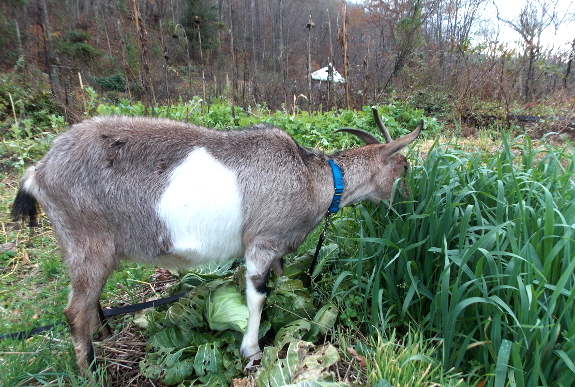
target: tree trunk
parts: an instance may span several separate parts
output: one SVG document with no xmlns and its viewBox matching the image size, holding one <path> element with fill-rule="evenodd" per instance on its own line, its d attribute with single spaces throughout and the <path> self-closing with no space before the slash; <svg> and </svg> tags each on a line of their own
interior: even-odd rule
<svg viewBox="0 0 575 387">
<path fill-rule="evenodd" d="M 343 0 L 342 19 L 342 28 L 341 43 L 343 51 L 343 63 L 344 73 L 345 87 L 346 103 L 346 107 L 349 111 L 350 107 L 350 103 L 349 80 L 349 57 L 347 41 L 348 40 L 347 31 L 347 16 L 346 5 L 345 0 Z"/>
<path fill-rule="evenodd" d="M 42 9 L 42 18 L 41 25 L 43 29 L 44 58 L 44 62 L 45 68 L 47 74 L 51 74 L 52 55 L 51 44 L 51 37 L 49 17 L 48 14 L 46 0 L 42 0 L 40 5 Z"/>
<path fill-rule="evenodd" d="M 236 95 L 237 71 L 236 64 L 236 60 L 234 42 L 233 22 L 232 7 L 232 0 L 228 0 L 228 11 L 230 23 L 229 27 L 230 41 L 230 48 L 232 63 L 232 67 L 231 71 L 232 75 L 231 90 L 231 95 L 232 109 L 231 113 L 235 124 L 236 121 L 235 111 L 236 101 L 235 102 Z"/>
<path fill-rule="evenodd" d="M 534 80 L 534 63 L 537 55 L 536 48 L 532 43 L 529 47 L 529 60 L 526 80 L 525 85 L 525 98 L 526 102 L 530 102 L 533 92 L 532 87 Z"/>
<path fill-rule="evenodd" d="M 364 81 L 361 106 L 364 106 L 366 101 L 366 97 L 368 92 L 369 78 L 369 66 L 370 46 L 371 40 L 372 39 L 368 38 L 368 43 L 367 50 L 366 54 L 364 58 Z"/>
<path fill-rule="evenodd" d="M 568 79 L 570 75 L 572 67 L 572 65 L 575 55 L 575 39 L 574 39 L 571 45 L 571 50 L 567 64 L 566 70 L 563 79 L 563 88 L 567 88 Z"/>
<path fill-rule="evenodd" d="M 150 85 L 151 80 L 148 61 L 147 60 L 147 54 L 148 50 L 147 43 L 147 32 L 141 18 L 136 0 L 132 0 L 135 25 L 139 36 L 138 40 L 140 56 L 140 82 L 144 104 L 146 106 L 151 103 L 153 110 L 155 106 L 155 98 L 153 86 Z M 150 90 L 151 92 L 151 101 L 150 98 Z"/>
<path fill-rule="evenodd" d="M 331 110 L 331 98 L 334 101 L 333 106 L 334 111 L 337 111 L 337 101 L 334 95 L 333 90 L 333 84 L 334 86 L 333 77 L 333 68 L 334 56 L 333 43 L 333 39 L 329 9 L 327 10 L 328 24 L 329 37 L 330 55 L 328 65 L 328 83 L 327 108 Z"/>
</svg>

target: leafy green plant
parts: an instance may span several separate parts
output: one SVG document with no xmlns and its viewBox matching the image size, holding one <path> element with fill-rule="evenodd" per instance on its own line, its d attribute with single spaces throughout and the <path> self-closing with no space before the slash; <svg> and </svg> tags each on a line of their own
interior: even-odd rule
<svg viewBox="0 0 575 387">
<path fill-rule="evenodd" d="M 5 158 L 4 163 L 6 167 L 18 171 L 22 171 L 25 167 L 31 163 L 39 160 L 49 149 L 52 139 L 56 136 L 52 133 L 46 133 L 46 134 L 29 138 L 3 140 L 0 150 Z"/>
<path fill-rule="evenodd" d="M 148 115 L 168 118 L 212 128 L 225 129 L 250 126 L 255 124 L 264 123 L 280 127 L 287 132 L 297 141 L 304 146 L 321 148 L 326 150 L 341 149 L 362 144 L 359 139 L 341 134 L 335 134 L 336 130 L 345 127 L 353 127 L 369 131 L 379 135 L 370 107 L 365 107 L 360 111 L 346 110 L 310 113 L 303 111 L 294 115 L 279 111 L 269 112 L 264 106 L 245 111 L 239 107 L 235 108 L 234 117 L 231 104 L 223 99 L 216 99 L 208 104 L 197 96 L 189 101 L 181 101 L 170 106 L 151 107 L 147 108 L 140 102 L 134 102 L 124 99 L 115 104 L 103 103 L 94 89 L 86 88 L 88 95 L 87 112 L 102 115 L 126 115 L 131 116 Z M 414 129 L 421 120 L 425 121 L 426 128 L 422 136 L 426 137 L 441 130 L 441 125 L 434 119 L 424 117 L 423 112 L 393 101 L 392 103 L 378 107 L 379 112 L 393 137 L 403 135 Z"/>
<path fill-rule="evenodd" d="M 432 385 L 445 387 L 454 386 L 463 386 L 467 385 L 460 374 L 456 374 L 452 371 L 446 371 L 435 355 L 437 349 L 431 342 L 424 339 L 421 330 L 410 329 L 407 334 L 400 339 L 395 330 L 391 331 L 390 336 L 386 339 L 378 332 L 377 337 L 369 340 L 367 345 L 360 343 L 358 352 L 365 352 L 368 371 L 368 384 L 377 387 L 393 387 L 398 386 L 423 387 Z"/>
<path fill-rule="evenodd" d="M 304 245 L 297 256 L 289 258 L 284 277 L 272 278 L 260 333 L 267 346 L 268 361 L 260 383 L 274 384 L 269 376 L 281 369 L 297 370 L 303 363 L 289 365 L 285 353 L 303 353 L 304 360 L 327 347 L 317 344 L 322 337 L 333 338 L 331 327 L 340 326 L 339 340 L 346 341 L 371 362 L 368 385 L 394 385 L 385 371 L 431 373 L 447 385 L 456 381 L 438 371 L 454 368 L 468 381 L 480 378 L 485 386 L 528 385 L 568 386 L 575 372 L 575 351 L 573 347 L 574 249 L 575 200 L 573 147 L 568 143 L 562 149 L 521 137 L 510 141 L 506 135 L 497 151 L 481 147 L 471 151 L 465 143 L 434 144 L 426 156 L 411 154 L 413 168 L 405 180 L 413 197 L 378 206 L 365 204 L 346 209 L 332 221 L 329 236 L 333 240 L 322 248 L 312 293 L 301 284 L 304 268 L 309 267 L 310 243 Z M 190 291 L 189 295 L 168 308 L 149 312 L 149 353 L 141 364 L 142 372 L 169 383 L 224 385 L 243 369 L 238 350 L 246 317 L 243 296 L 243 269 L 228 265 L 202 267 L 185 275 L 176 290 Z M 357 112 L 300 113 L 270 112 L 264 107 L 236 111 L 234 121 L 229 103 L 223 100 L 208 104 L 198 98 L 152 109 L 125 99 L 114 105 L 103 103 L 95 90 L 85 89 L 88 114 L 154 115 L 219 128 L 267 123 L 282 127 L 305 146 L 318 146 L 328 151 L 358 144 L 352 136 L 332 134 L 338 128 L 351 126 L 377 133 L 369 107 Z M 34 236 L 25 249 L 35 265 L 25 264 L 22 251 L 2 254 L 3 284 L 38 288 L 42 304 L 31 307 L 21 293 L 0 292 L 4 310 L 2 325 L 7 332 L 22 330 L 18 317 L 39 326 L 59 319 L 67 292 L 54 296 L 54 289 L 66 289 L 65 276 L 53 255 L 56 249 L 53 237 L 45 234 Z M 18 171 L 43 155 L 55 133 L 64 127 L 64 118 L 53 112 L 43 117 L 42 135 L 30 116 L 18 115 L 18 133 L 3 141 L 4 171 Z M 1 352 L 29 352 L 31 357 L 2 356 L 9 359 L 6 383 L 19 384 L 26 379 L 15 370 L 25 361 L 34 377 L 29 383 L 46 383 L 52 370 L 40 369 L 48 356 L 30 340 L 26 349 L 13 343 L 0 345 Z M 123 265 L 107 284 L 103 299 L 115 303 L 119 289 L 136 303 L 138 294 L 129 291 L 136 281 L 145 281 L 148 274 L 142 269 Z M 378 108 L 394 138 L 422 119 L 423 112 L 392 102 Z M 69 344 L 52 353 L 72 360 L 54 367 L 58 383 L 80 385 L 86 381 L 73 380 L 73 355 Z M 281 382 L 312 386 L 333 383 L 328 370 L 321 369 L 322 381 L 299 380 L 283 372 Z M 5 227 L 4 244 L 19 241 L 23 236 Z M 425 118 L 427 133 L 435 134 L 442 128 L 435 121 Z M 4 205 L 6 214 L 14 192 L 8 188 Z M 222 318 L 222 309 L 233 310 L 234 319 Z M 357 327 L 367 338 L 348 333 Z M 392 355 L 403 360 L 383 362 Z M 44 312 L 36 318 L 37 307 Z"/>
<path fill-rule="evenodd" d="M 92 77 L 92 81 L 101 87 L 105 91 L 113 91 L 124 92 L 126 87 L 126 80 L 122 74 L 114 74 L 108 77 Z"/>
<path fill-rule="evenodd" d="M 3 138 L 18 138 L 40 134 L 52 126 L 51 117 L 60 115 L 60 110 L 57 102 L 51 94 L 49 85 L 39 70 L 30 74 L 25 74 L 15 71 L 9 74 L 0 74 L 0 130 Z"/>
<path fill-rule="evenodd" d="M 346 236 L 340 250 L 350 252 L 352 241 L 356 249 L 335 280 L 332 295 L 334 301 L 341 300 L 342 295 L 358 294 L 363 300 L 356 321 L 370 331 L 417 324 L 425 337 L 443 340 L 440 362 L 446 370 L 452 368 L 468 372 L 479 367 L 488 386 L 502 386 L 511 381 L 521 385 L 568 385 L 575 375 L 575 349 L 573 345 L 573 299 L 575 295 L 574 255 L 575 193 L 573 148 L 568 144 L 562 151 L 545 144 L 535 147 L 528 137 L 521 137 L 510 143 L 505 137 L 498 153 L 488 156 L 437 145 L 413 169 L 407 181 L 413 199 L 395 205 L 390 212 L 388 204 L 378 207 L 358 205 L 352 213 L 358 226 L 345 222 L 338 222 L 339 234 Z"/>
<path fill-rule="evenodd" d="M 87 32 L 81 31 L 71 31 L 63 40 L 58 41 L 57 48 L 61 55 L 66 55 L 72 58 L 86 62 L 93 60 L 104 54 L 99 49 L 88 43 L 91 37 Z"/>
<path fill-rule="evenodd" d="M 262 363 L 255 376 L 256 386 L 261 387 L 302 386 L 321 386 L 330 387 L 345 386 L 348 384 L 334 382 L 334 377 L 333 373 L 329 371 L 329 367 L 339 361 L 339 354 L 336 348 L 332 344 L 327 344 L 319 348 L 314 350 L 314 345 L 309 342 L 293 340 L 289 342 L 287 352 L 284 357 L 280 352 L 282 348 L 270 346 L 266 347 L 262 356 Z"/>
<path fill-rule="evenodd" d="M 181 286 L 190 289 L 187 295 L 171 306 L 164 312 L 153 312 L 148 315 L 148 329 L 151 335 L 149 343 L 150 350 L 141 364 L 142 373 L 151 378 L 161 379 L 168 385 L 184 382 L 190 385 L 196 383 L 226 383 L 242 372 L 244 364 L 239 349 L 249 315 L 241 289 L 245 268 L 241 267 L 231 270 L 232 261 L 218 265 L 212 264 L 194 269 L 184 277 Z M 312 340 L 326 333 L 335 324 L 337 313 L 329 304 L 316 311 L 309 293 L 298 278 L 278 277 L 272 280 L 274 284 L 267 301 L 260 330 L 260 335 L 274 335 L 274 345 L 265 351 L 275 351 L 275 355 L 264 354 L 271 364 L 279 351 L 286 345 L 295 345 L 303 339 Z M 262 385 L 269 385 L 275 365 L 270 365 L 262 378 Z M 300 271 L 290 269 L 292 263 L 285 268 L 296 277 Z M 310 349 L 311 343 L 306 343 L 306 348 Z"/>
</svg>

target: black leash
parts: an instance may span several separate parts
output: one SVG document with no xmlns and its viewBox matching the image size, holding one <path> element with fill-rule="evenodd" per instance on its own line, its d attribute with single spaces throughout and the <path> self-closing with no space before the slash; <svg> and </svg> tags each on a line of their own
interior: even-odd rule
<svg viewBox="0 0 575 387">
<path fill-rule="evenodd" d="M 176 301 L 184 296 L 187 293 L 181 293 L 176 295 L 159 299 L 144 302 L 125 306 L 117 308 L 105 309 L 101 309 L 101 313 L 103 317 L 110 317 L 122 314 L 131 313 L 158 306 Z M 0 340 L 10 339 L 17 340 L 23 340 L 43 332 L 50 331 L 57 326 L 66 325 L 66 323 L 61 321 L 57 323 L 41 327 L 37 327 L 32 329 L 9 334 L 0 335 Z M 324 227 L 319 237 L 315 252 L 312 260 L 307 278 L 305 282 L 305 286 L 308 287 L 311 285 L 313 273 L 317 264 L 318 257 L 325 238 L 326 233 L 330 223 L 330 219 L 333 214 L 334 213 L 328 212 L 325 217 L 325 222 Z"/>
<path fill-rule="evenodd" d="M 181 293 L 181 294 L 150 301 L 140 303 L 117 308 L 107 309 L 101 310 L 103 316 L 108 317 L 135 312 L 173 302 L 183 297 L 187 293 Z M 10 334 L 0 335 L 0 340 L 9 339 L 22 340 L 33 336 L 39 333 L 52 330 L 54 327 L 67 324 L 64 322 L 59 322 L 47 326 L 34 328 L 29 331 L 23 331 Z"/>
<path fill-rule="evenodd" d="M 342 172 L 339 166 L 332 160 L 327 160 L 331 168 L 334 184 L 334 194 L 329 208 L 325 216 L 325 223 L 324 228 L 319 238 L 318 242 L 310 267 L 309 272 L 304 284 L 308 289 L 311 285 L 313 273 L 317 264 L 317 260 L 326 235 L 327 230 L 329 226 L 331 216 L 339 211 L 340 204 L 344 189 L 344 181 Z"/>
<path fill-rule="evenodd" d="M 344 182 L 342 173 L 340 167 L 332 160 L 327 160 L 331 168 L 334 181 L 334 195 L 329 209 L 325 216 L 325 223 L 324 228 L 319 238 L 318 242 L 310 267 L 309 272 L 304 285 L 309 288 L 313 279 L 312 276 L 316 266 L 318 257 L 325 238 L 326 233 L 330 223 L 330 219 L 332 215 L 338 212 L 342 195 L 344 190 Z M 173 296 L 117 308 L 100 310 L 101 316 L 107 317 L 134 312 L 176 301 L 182 297 L 187 293 L 182 293 Z M 33 329 L 29 331 L 23 331 L 11 334 L 0 335 L 0 340 L 9 339 L 25 339 L 42 332 L 52 330 L 55 326 L 64 324 L 63 321 L 58 323 Z"/>
<path fill-rule="evenodd" d="M 172 296 L 159 299 L 126 306 L 117 308 L 107 309 L 102 309 L 104 317 L 109 317 L 121 314 L 125 314 L 139 311 L 164 304 L 173 302 L 181 298 L 187 294 L 185 293 L 180 293 L 180 294 Z"/>
<path fill-rule="evenodd" d="M 322 246 L 325 238 L 326 233 L 330 223 L 330 219 L 333 214 L 332 212 L 328 212 L 325 216 L 325 222 L 324 227 L 319 237 L 318 242 L 310 267 L 304 286 L 307 288 L 309 288 L 313 279 L 313 273 L 317 264 L 317 260 Z"/>
</svg>

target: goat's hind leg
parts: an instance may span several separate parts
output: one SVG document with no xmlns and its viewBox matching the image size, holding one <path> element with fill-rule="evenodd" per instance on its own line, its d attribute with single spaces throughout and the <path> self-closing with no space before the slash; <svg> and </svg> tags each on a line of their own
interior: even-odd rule
<svg viewBox="0 0 575 387">
<path fill-rule="evenodd" d="M 101 255 L 97 259 L 84 253 L 80 256 L 70 256 L 67 262 L 70 273 L 70 293 L 67 306 L 64 310 L 64 314 L 69 324 L 77 360 L 80 370 L 84 375 L 89 366 L 94 372 L 95 368 L 95 355 L 92 343 L 93 335 L 99 331 L 102 326 L 102 314 L 99 302 L 102 291 L 107 279 L 114 268 L 110 263 L 115 262 L 112 256 L 106 256 L 103 260 Z"/>
</svg>

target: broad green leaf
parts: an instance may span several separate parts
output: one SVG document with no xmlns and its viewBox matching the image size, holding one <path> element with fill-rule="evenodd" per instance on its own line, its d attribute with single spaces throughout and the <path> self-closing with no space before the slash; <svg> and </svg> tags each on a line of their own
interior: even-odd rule
<svg viewBox="0 0 575 387">
<path fill-rule="evenodd" d="M 309 338 L 312 338 L 319 334 L 320 335 L 325 335 L 329 330 L 333 328 L 337 319 L 338 315 L 336 306 L 328 303 L 321 308 L 315 315 L 313 320 L 311 329 L 309 333 Z"/>
<path fill-rule="evenodd" d="M 150 344 L 155 348 L 175 348 L 192 347 L 196 348 L 200 345 L 210 340 L 212 336 L 208 333 L 204 333 L 197 330 L 184 327 L 172 326 L 174 327 L 167 327 L 157 333 L 150 338 Z"/>
<path fill-rule="evenodd" d="M 201 298 L 197 298 L 195 299 L 186 299 L 180 302 L 176 302 L 170 307 L 166 313 L 166 318 L 173 324 L 181 327 L 186 326 L 193 328 L 200 328 L 206 325 L 203 316 L 203 312 L 205 308 L 205 301 Z"/>
<path fill-rule="evenodd" d="M 224 373 L 223 364 L 223 360 L 221 352 L 219 348 L 219 342 L 215 342 L 203 344 L 199 347 L 193 363 L 193 368 L 199 377 L 211 374 Z"/>
<path fill-rule="evenodd" d="M 163 348 L 159 351 L 154 353 L 148 353 L 144 359 L 140 363 L 140 367 L 142 374 L 150 378 L 163 380 L 166 384 L 170 385 L 182 382 L 186 378 L 193 374 L 194 368 L 193 361 L 186 352 L 186 348 L 176 349 L 178 348 Z"/>
<path fill-rule="evenodd" d="M 284 269 L 283 276 L 292 279 L 299 278 L 303 278 L 302 275 L 307 275 L 309 268 L 311 264 L 312 255 L 305 254 L 297 257 L 289 261 L 286 265 Z"/>
<path fill-rule="evenodd" d="M 307 289 L 303 289 L 303 283 L 299 280 L 293 280 L 281 277 L 276 285 L 272 290 L 266 301 L 265 308 L 265 316 L 271 322 L 273 330 L 277 331 L 290 322 L 300 319 L 311 320 L 316 313 L 313 301 Z"/>
<path fill-rule="evenodd" d="M 209 387 L 226 387 L 230 386 L 225 375 L 216 373 L 211 373 L 197 379 L 201 382 L 202 382 L 202 386 Z"/>
<path fill-rule="evenodd" d="M 190 286 L 196 286 L 206 281 L 224 277 L 231 274 L 230 269 L 236 260 L 227 260 L 225 261 L 213 261 L 193 268 L 181 279 L 181 283 Z"/>
<path fill-rule="evenodd" d="M 312 274 L 312 278 L 315 278 L 322 270 L 325 264 L 336 255 L 339 248 L 337 244 L 331 243 L 322 247 L 321 247 L 317 260 L 317 264 Z"/>
<path fill-rule="evenodd" d="M 292 341 L 289 345 L 285 358 L 278 358 L 278 348 L 266 347 L 263 354 L 261 367 L 255 376 L 256 385 L 259 387 L 278 387 L 288 385 L 294 383 L 298 384 L 307 381 L 317 382 L 332 381 L 333 377 L 332 373 L 327 369 L 340 359 L 336 348 L 328 344 L 320 347 L 312 352 L 314 347 L 312 343 L 301 341 Z"/>
<path fill-rule="evenodd" d="M 310 322 L 304 319 L 299 319 L 294 321 L 287 324 L 279 330 L 275 337 L 274 343 L 278 348 L 282 348 L 288 342 L 301 340 L 309 331 L 311 327 Z"/>
<path fill-rule="evenodd" d="M 388 380 L 384 379 L 379 379 L 374 385 L 374 387 L 392 387 L 391 383 Z"/>
<path fill-rule="evenodd" d="M 247 326 L 249 312 L 243 295 L 237 291 L 233 284 L 227 284 L 219 287 L 210 293 L 206 306 L 206 316 L 210 329 L 215 330 L 221 330 L 232 329 L 244 333 Z"/>
</svg>

